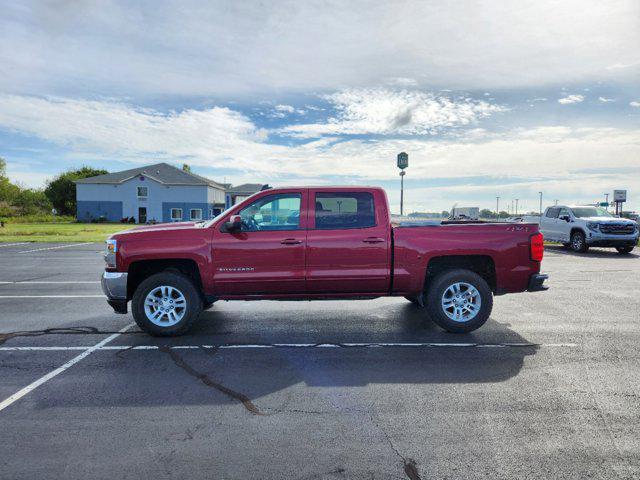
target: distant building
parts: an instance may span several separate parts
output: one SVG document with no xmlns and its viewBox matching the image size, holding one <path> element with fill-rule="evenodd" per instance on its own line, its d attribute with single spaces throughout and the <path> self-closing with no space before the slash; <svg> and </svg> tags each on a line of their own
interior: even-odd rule
<svg viewBox="0 0 640 480">
<path fill-rule="evenodd" d="M 103 217 L 106 221 L 117 222 L 126 217 L 135 219 L 136 223 L 205 220 L 212 218 L 222 211 L 225 206 L 225 186 L 202 176 L 187 172 L 166 163 L 152 165 L 96 176 L 76 181 L 77 217 L 78 221 L 89 221 Z"/>
<path fill-rule="evenodd" d="M 260 184 L 244 184 L 236 186 L 228 186 L 226 191 L 225 208 L 228 208 L 244 200 L 255 193 L 266 187 L 266 185 Z"/>
</svg>

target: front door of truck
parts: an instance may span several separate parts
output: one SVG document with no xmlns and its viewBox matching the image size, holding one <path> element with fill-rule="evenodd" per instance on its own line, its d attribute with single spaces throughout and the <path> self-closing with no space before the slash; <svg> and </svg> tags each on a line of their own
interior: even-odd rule
<svg viewBox="0 0 640 480">
<path fill-rule="evenodd" d="M 212 245 L 212 261 L 215 293 L 222 295 L 305 293 L 306 212 L 307 196 L 306 190 L 294 189 L 290 191 L 280 191 L 276 194 L 263 194 L 236 213 L 242 217 L 242 230 L 238 232 L 226 233 L 218 226 L 214 234 Z"/>
<path fill-rule="evenodd" d="M 382 293 L 388 291 L 390 278 L 389 232 L 390 226 L 386 210 L 377 212 L 376 205 L 386 204 L 386 200 L 380 191 L 353 190 L 335 191 L 318 189 L 309 191 L 309 228 L 307 236 L 307 292 L 312 293 Z"/>
</svg>

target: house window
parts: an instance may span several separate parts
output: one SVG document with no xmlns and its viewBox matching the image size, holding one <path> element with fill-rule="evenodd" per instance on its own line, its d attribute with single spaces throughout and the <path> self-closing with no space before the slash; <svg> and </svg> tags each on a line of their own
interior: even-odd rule
<svg viewBox="0 0 640 480">
<path fill-rule="evenodd" d="M 178 208 L 172 208 L 171 211 L 171 220 L 174 221 L 178 221 L 182 220 L 182 209 Z"/>
<path fill-rule="evenodd" d="M 146 199 L 148 196 L 148 187 L 145 186 L 145 187 L 138 186 L 137 189 L 137 197 Z"/>
<path fill-rule="evenodd" d="M 191 209 L 190 212 L 190 219 L 193 220 L 202 220 L 202 209 Z"/>
</svg>

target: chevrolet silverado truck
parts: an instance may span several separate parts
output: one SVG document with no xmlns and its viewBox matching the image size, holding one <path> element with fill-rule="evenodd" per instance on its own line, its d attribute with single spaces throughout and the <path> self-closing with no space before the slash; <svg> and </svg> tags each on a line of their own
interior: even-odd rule
<svg viewBox="0 0 640 480">
<path fill-rule="evenodd" d="M 590 246 L 616 248 L 619 253 L 624 254 L 630 253 L 638 243 L 639 231 L 638 224 L 632 220 L 616 217 L 603 208 L 594 206 L 559 206 L 548 207 L 540 220 L 540 228 L 546 239 L 559 242 L 573 251 L 583 253 L 587 252 Z"/>
<path fill-rule="evenodd" d="M 259 192 L 207 222 L 186 222 L 145 226 L 114 234 L 107 240 L 106 269 L 102 277 L 102 287 L 114 312 L 126 314 L 129 300 L 134 319 L 143 331 L 156 336 L 180 335 L 188 331 L 202 312 L 219 300 L 276 300 L 371 299 L 384 296 L 405 297 L 443 329 L 458 333 L 470 332 L 484 324 L 491 313 L 494 295 L 546 289 L 540 269 L 543 256 L 543 237 L 536 224 L 523 224 L 444 221 L 420 223 L 392 222 L 384 189 L 364 187 L 305 187 L 271 189 Z"/>
</svg>

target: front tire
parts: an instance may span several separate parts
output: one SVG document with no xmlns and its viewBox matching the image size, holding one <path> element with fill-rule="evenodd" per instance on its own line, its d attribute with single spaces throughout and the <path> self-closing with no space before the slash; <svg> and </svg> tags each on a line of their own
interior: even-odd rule
<svg viewBox="0 0 640 480">
<path fill-rule="evenodd" d="M 616 247 L 616 250 L 621 254 L 628 254 L 632 252 L 634 248 L 634 246 L 629 246 L 625 247 Z"/>
<path fill-rule="evenodd" d="M 177 336 L 186 333 L 196 321 L 203 308 L 201 296 L 192 281 L 187 277 L 179 273 L 165 271 L 151 276 L 140 283 L 133 296 L 132 303 L 132 312 L 134 319 L 140 328 L 147 333 L 154 336 Z"/>
<path fill-rule="evenodd" d="M 581 231 L 574 231 L 571 235 L 571 250 L 577 253 L 585 253 L 588 251 L 589 247 L 586 242 L 585 234 Z"/>
<path fill-rule="evenodd" d="M 426 293 L 427 302 L 426 307 L 431 319 L 440 327 L 451 333 L 468 333 L 482 326 L 487 320 L 491 314 L 493 302 L 493 294 L 487 282 L 479 275 L 469 270 L 456 269 L 443 272 L 433 279 Z"/>
<path fill-rule="evenodd" d="M 420 306 L 420 304 L 417 297 L 415 296 L 405 296 L 405 300 L 406 299 L 416 306 Z"/>
</svg>

